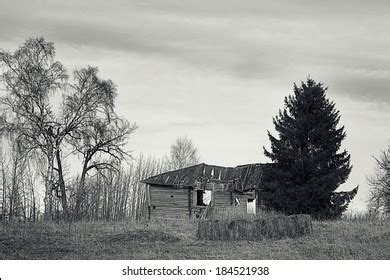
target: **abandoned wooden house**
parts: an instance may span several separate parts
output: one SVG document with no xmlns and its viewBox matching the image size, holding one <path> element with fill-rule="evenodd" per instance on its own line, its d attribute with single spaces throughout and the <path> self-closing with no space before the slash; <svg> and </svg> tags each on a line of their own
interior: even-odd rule
<svg viewBox="0 0 390 280">
<path fill-rule="evenodd" d="M 218 212 L 233 207 L 241 211 L 253 214 L 256 214 L 256 189 L 261 182 L 262 174 L 262 164 L 251 164 L 234 167 L 225 167 L 203 164 L 200 164 L 177 170 L 164 173 L 146 179 L 141 182 L 146 184 L 146 196 L 148 210 L 147 210 L 149 218 L 155 217 L 159 218 L 210 217 L 214 216 Z"/>
</svg>

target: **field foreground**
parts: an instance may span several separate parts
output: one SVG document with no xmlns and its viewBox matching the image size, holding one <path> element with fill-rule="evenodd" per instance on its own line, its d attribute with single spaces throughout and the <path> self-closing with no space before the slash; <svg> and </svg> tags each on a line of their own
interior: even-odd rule
<svg viewBox="0 0 390 280">
<path fill-rule="evenodd" d="M 373 221 L 345 220 L 321 222 L 313 221 L 313 231 L 311 235 L 297 238 L 291 238 L 276 240 L 269 239 L 254 241 L 205 241 L 196 239 L 197 220 L 170 220 L 145 223 L 125 222 L 83 222 L 72 224 L 69 228 L 67 224 L 44 223 L 24 224 L 0 224 L 0 259 L 390 259 L 390 221 Z"/>
</svg>

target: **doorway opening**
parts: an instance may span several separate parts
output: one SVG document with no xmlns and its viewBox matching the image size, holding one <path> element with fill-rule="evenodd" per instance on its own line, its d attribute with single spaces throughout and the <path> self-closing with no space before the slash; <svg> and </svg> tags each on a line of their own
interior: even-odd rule
<svg viewBox="0 0 390 280">
<path fill-rule="evenodd" d="M 250 214 L 256 214 L 256 199 L 252 199 L 248 198 L 247 201 L 247 213 Z"/>
</svg>

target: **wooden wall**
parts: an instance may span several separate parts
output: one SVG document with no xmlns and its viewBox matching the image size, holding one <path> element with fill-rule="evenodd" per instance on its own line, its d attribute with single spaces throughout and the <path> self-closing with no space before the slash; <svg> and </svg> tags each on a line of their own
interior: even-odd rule
<svg viewBox="0 0 390 280">
<path fill-rule="evenodd" d="M 151 185 L 149 187 L 150 205 L 151 217 L 158 218 L 189 218 L 189 206 L 188 202 L 189 194 L 189 190 L 186 188 L 176 188 L 167 186 L 163 186 Z"/>
<path fill-rule="evenodd" d="M 232 205 L 233 201 L 232 200 L 232 196 L 230 191 L 216 191 L 212 194 L 214 195 L 213 199 L 214 205 L 212 205 L 216 208 L 228 207 Z"/>
<path fill-rule="evenodd" d="M 149 185 L 147 193 L 148 208 L 150 209 L 150 218 L 163 218 L 180 219 L 199 216 L 200 211 L 205 211 L 206 206 L 196 206 L 196 189 L 188 188 L 180 188 L 167 186 Z M 247 211 L 247 198 L 254 198 L 254 195 L 243 194 L 214 188 L 212 195 L 212 200 L 211 204 L 213 213 L 218 215 L 218 212 L 226 212 L 229 208 L 234 207 L 237 212 L 237 210 L 245 212 Z M 235 201 L 236 197 L 239 201 L 239 205 L 235 205 Z"/>
<path fill-rule="evenodd" d="M 216 192 L 215 193 L 215 198 L 213 210 L 211 217 L 216 218 L 220 217 L 224 217 L 229 214 L 229 212 L 233 211 L 235 213 L 239 212 L 244 213 L 246 213 L 247 208 L 247 200 L 248 196 L 244 194 L 242 194 L 235 192 L 232 193 L 224 191 L 218 191 Z M 236 206 L 236 198 L 239 202 L 238 206 L 237 204 Z"/>
</svg>

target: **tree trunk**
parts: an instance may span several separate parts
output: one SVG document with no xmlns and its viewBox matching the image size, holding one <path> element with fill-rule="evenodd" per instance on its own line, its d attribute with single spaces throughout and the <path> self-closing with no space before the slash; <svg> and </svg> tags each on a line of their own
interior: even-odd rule
<svg viewBox="0 0 390 280">
<path fill-rule="evenodd" d="M 53 177 L 53 151 L 52 147 L 50 147 L 47 152 L 48 152 L 47 157 L 48 162 L 45 179 L 45 187 L 44 208 L 44 219 L 47 220 L 51 220 L 52 218 L 52 197 Z"/>
<path fill-rule="evenodd" d="M 79 181 L 76 197 L 75 210 L 75 217 L 76 219 L 80 219 L 80 210 L 83 198 L 85 186 L 85 180 L 87 172 L 88 162 L 89 164 L 89 160 L 90 159 L 86 158 L 83 164 L 83 167 L 80 179 L 80 183 Z"/>
<path fill-rule="evenodd" d="M 15 215 L 17 215 L 17 211 L 14 211 L 17 209 L 18 205 L 17 201 L 18 201 L 17 179 L 17 167 L 18 163 L 17 154 L 14 158 L 13 163 L 11 183 L 10 202 L 9 215 L 9 219 L 10 221 L 13 220 Z"/>
<path fill-rule="evenodd" d="M 2 214 L 1 212 L 2 219 L 4 219 L 5 221 L 7 214 L 7 179 L 5 173 L 5 168 L 3 160 L 2 160 L 1 164 L 2 172 L 2 185 L 3 189 L 2 198 Z"/>
<path fill-rule="evenodd" d="M 57 168 L 59 179 L 59 184 L 61 196 L 61 201 L 64 217 L 65 220 L 68 220 L 69 216 L 68 213 L 68 209 L 66 191 L 65 182 L 63 177 L 63 173 L 62 166 L 60 149 L 57 146 L 56 152 Z"/>
</svg>

